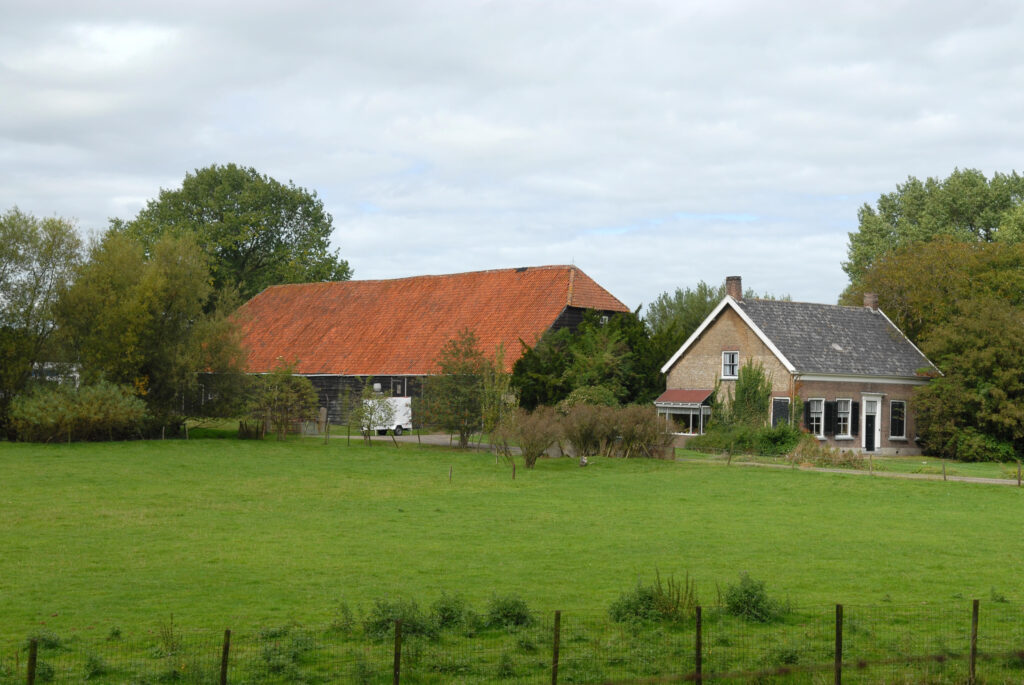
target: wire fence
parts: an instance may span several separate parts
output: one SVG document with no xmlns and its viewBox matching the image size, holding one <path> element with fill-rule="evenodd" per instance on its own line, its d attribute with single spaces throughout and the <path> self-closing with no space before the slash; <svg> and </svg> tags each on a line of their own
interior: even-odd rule
<svg viewBox="0 0 1024 685">
<path fill-rule="evenodd" d="M 937 604 L 821 607 L 792 610 L 769 624 L 750 623 L 715 607 L 702 607 L 691 620 L 681 623 L 634 622 L 616 623 L 606 617 L 553 613 L 524 626 L 502 629 L 457 625 L 445 630 L 404 635 L 400 621 L 386 634 L 372 638 L 359 622 L 312 627 L 294 623 L 261 629 L 218 632 L 181 630 L 170 621 L 140 635 L 122 635 L 115 629 L 104 638 L 90 639 L 39 632 L 0 651 L 0 683 L 154 683 L 668 683 L 672 682 L 895 683 L 1024 683 L 1024 606 L 1000 601 Z"/>
</svg>

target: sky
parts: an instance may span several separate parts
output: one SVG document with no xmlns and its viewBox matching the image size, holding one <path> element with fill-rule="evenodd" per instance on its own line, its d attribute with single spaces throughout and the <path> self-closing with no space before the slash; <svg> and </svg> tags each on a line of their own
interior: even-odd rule
<svg viewBox="0 0 1024 685">
<path fill-rule="evenodd" d="M 646 0 L 386 0 L 198 2 L 0 0 L 0 208 L 73 218 L 85 236 L 103 231 L 111 217 L 130 218 L 163 188 L 177 188 L 188 171 L 232 162 L 316 192 L 335 221 L 332 241 L 360 280 L 549 264 L 575 264 L 633 309 L 673 290 L 740 274 L 746 288 L 804 301 L 835 302 L 848 281 L 841 267 L 859 209 L 913 176 L 943 178 L 958 167 L 992 172 L 1024 171 L 1024 2 L 805 2 Z"/>
</svg>

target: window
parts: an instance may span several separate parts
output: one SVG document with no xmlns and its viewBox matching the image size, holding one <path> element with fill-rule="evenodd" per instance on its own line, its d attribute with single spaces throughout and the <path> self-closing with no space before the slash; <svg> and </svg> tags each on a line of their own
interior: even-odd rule
<svg viewBox="0 0 1024 685">
<path fill-rule="evenodd" d="M 890 402 L 890 438 L 902 439 L 906 437 L 906 401 L 894 401 Z"/>
<path fill-rule="evenodd" d="M 676 408 L 658 413 L 665 416 L 667 430 L 672 433 L 686 435 L 697 435 L 702 433 L 710 418 L 710 407 L 704 406 L 693 406 L 695 407 Z"/>
<path fill-rule="evenodd" d="M 851 437 L 851 399 L 837 399 L 836 418 L 835 433 L 837 437 Z"/>
<path fill-rule="evenodd" d="M 807 427 L 811 433 L 819 437 L 823 437 L 824 411 L 824 399 L 810 399 L 808 402 L 808 423 Z"/>
<path fill-rule="evenodd" d="M 738 351 L 726 351 L 722 353 L 722 378 L 736 378 L 738 374 Z"/>
<path fill-rule="evenodd" d="M 777 397 L 772 399 L 772 403 L 771 407 L 772 411 L 771 424 L 773 428 L 782 423 L 788 423 L 790 420 L 790 398 L 786 397 Z"/>
</svg>

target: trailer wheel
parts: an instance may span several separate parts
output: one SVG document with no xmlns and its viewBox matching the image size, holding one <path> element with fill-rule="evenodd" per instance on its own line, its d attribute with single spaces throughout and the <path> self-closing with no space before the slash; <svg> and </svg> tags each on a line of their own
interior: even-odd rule
<svg viewBox="0 0 1024 685">
<path fill-rule="evenodd" d="M 403 428 L 401 425 L 397 425 L 394 430 L 395 437 L 396 436 L 401 436 L 403 433 Z"/>
</svg>

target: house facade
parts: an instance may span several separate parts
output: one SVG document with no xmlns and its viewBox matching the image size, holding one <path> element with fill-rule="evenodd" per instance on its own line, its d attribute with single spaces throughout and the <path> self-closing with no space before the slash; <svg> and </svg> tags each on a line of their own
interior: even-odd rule
<svg viewBox="0 0 1024 685">
<path fill-rule="evenodd" d="M 397 396 L 419 396 L 423 378 L 436 373 L 436 360 L 444 344 L 467 329 L 473 332 L 483 353 L 490 357 L 503 349 L 505 370 L 509 372 L 522 353 L 523 343 L 533 346 L 544 332 L 578 325 L 588 309 L 607 315 L 630 312 L 629 308 L 575 266 L 557 265 L 390 279 L 271 286 L 251 299 L 238 312 L 249 373 L 270 373 L 282 360 L 295 366 L 295 374 L 309 377 L 332 421 L 341 421 L 347 399 L 357 396 L 368 379 L 381 391 Z"/>
<path fill-rule="evenodd" d="M 803 402 L 802 426 L 821 440 L 840 449 L 874 453 L 910 455 L 919 453 L 910 401 L 914 389 L 925 384 L 939 371 L 878 307 L 876 297 L 867 295 L 864 307 L 854 307 L 743 298 L 741 277 L 727 278 L 727 295 L 661 370 L 666 374 L 666 391 L 655 403 L 669 430 L 680 437 L 680 444 L 689 436 L 702 433 L 710 418 L 712 393 L 717 386 L 723 394 L 731 395 L 742 364 L 759 361 L 771 383 L 771 425 L 790 419 L 795 397 Z"/>
</svg>

